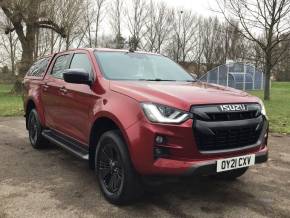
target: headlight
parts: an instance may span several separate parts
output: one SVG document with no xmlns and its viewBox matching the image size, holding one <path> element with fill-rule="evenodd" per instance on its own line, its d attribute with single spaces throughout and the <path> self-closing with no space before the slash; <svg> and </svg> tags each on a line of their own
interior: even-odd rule
<svg viewBox="0 0 290 218">
<path fill-rule="evenodd" d="M 265 116 L 268 116 L 266 114 L 266 110 L 263 102 L 261 100 L 260 102 L 261 110 L 261 114 Z"/>
<path fill-rule="evenodd" d="M 161 123 L 165 123 L 178 124 L 184 122 L 189 119 L 191 118 L 191 114 L 171 107 L 150 103 L 142 103 L 141 105 L 146 116 L 151 122 Z"/>
</svg>

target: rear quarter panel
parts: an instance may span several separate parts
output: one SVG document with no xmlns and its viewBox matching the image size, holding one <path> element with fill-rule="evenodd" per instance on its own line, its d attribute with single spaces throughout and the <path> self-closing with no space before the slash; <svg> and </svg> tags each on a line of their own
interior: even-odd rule
<svg viewBox="0 0 290 218">
<path fill-rule="evenodd" d="M 43 80 L 38 79 L 34 80 L 34 79 L 25 78 L 24 81 L 23 103 L 24 105 L 25 116 L 28 116 L 28 114 L 26 114 L 28 103 L 29 101 L 33 101 L 34 105 L 35 103 L 36 110 L 38 113 L 40 121 L 43 126 L 45 125 L 45 121 L 43 108 L 41 100 L 41 85 L 43 84 Z"/>
<path fill-rule="evenodd" d="M 50 55 L 52 56 L 47 56 L 47 58 L 50 58 L 49 62 L 44 72 L 38 76 L 33 76 L 27 75 L 24 77 L 23 84 L 23 104 L 25 116 L 29 116 L 26 113 L 28 101 L 33 101 L 35 105 L 37 111 L 39 115 L 40 123 L 41 121 L 42 126 L 45 126 L 45 120 L 43 108 L 41 100 L 41 89 L 42 84 L 44 84 L 45 75 L 46 75 L 53 59 L 55 55 Z"/>
</svg>

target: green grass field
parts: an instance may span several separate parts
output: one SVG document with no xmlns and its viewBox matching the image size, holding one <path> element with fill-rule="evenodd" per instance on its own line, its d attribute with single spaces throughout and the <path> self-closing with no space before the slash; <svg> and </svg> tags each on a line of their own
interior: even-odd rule
<svg viewBox="0 0 290 218">
<path fill-rule="evenodd" d="M 270 131 L 273 132 L 290 134 L 290 82 L 274 82 L 272 83 L 271 94 L 271 100 L 269 101 L 264 102 L 266 108 L 267 114 L 270 120 Z M 263 91 L 252 91 L 251 94 L 255 95 L 263 99 Z"/>
<path fill-rule="evenodd" d="M 266 109 L 270 120 L 270 128 L 271 132 L 283 133 L 290 134 L 290 82 L 274 82 L 272 84 L 271 97 L 270 101 L 265 102 Z M 12 89 L 12 85 L 8 85 L 0 84 L 0 116 L 18 116 L 23 114 L 23 110 L 22 99 L 20 95 L 14 95 L 10 94 L 10 90 Z M 262 99 L 263 95 L 263 91 L 253 91 L 250 93 L 257 96 Z"/>
<path fill-rule="evenodd" d="M 12 85 L 4 84 L 0 84 L 0 116 L 18 116 L 23 114 L 23 108 L 22 99 L 20 95 L 14 95 L 10 94 L 11 88 L 12 90 Z"/>
</svg>

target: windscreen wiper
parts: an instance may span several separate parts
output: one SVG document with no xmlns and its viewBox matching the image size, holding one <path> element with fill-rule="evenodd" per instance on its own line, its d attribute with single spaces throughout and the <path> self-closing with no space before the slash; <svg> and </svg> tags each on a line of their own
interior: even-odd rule
<svg viewBox="0 0 290 218">
<path fill-rule="evenodd" d="M 140 81 L 166 81 L 181 82 L 197 82 L 197 80 L 173 80 L 161 79 L 157 78 L 155 79 L 137 79 Z"/>
<path fill-rule="evenodd" d="M 139 79 L 139 81 L 177 81 L 175 80 L 170 80 L 155 78 L 157 79 Z"/>
<path fill-rule="evenodd" d="M 197 82 L 197 80 L 183 80 L 186 82 Z"/>
</svg>

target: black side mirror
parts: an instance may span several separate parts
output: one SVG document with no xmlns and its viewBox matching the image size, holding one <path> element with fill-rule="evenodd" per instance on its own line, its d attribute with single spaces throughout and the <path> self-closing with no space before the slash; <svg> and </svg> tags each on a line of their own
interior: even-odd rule
<svg viewBox="0 0 290 218">
<path fill-rule="evenodd" d="M 63 74 L 63 78 L 65 82 L 77 84 L 84 84 L 91 85 L 92 83 L 92 81 L 88 72 L 87 72 L 83 69 L 67 69 Z"/>
</svg>

